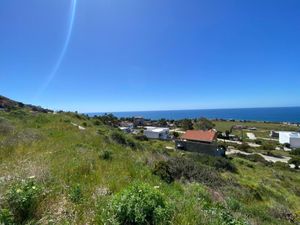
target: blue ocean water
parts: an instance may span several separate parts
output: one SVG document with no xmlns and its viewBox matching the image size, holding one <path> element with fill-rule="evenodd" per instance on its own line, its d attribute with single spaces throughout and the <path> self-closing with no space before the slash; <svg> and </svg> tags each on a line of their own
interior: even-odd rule
<svg viewBox="0 0 300 225">
<path fill-rule="evenodd" d="M 120 117 L 126 117 L 141 116 L 147 119 L 151 119 L 155 120 L 163 118 L 168 119 L 182 119 L 187 118 L 191 119 L 195 118 L 204 117 L 211 119 L 227 119 L 246 120 L 257 121 L 280 122 L 285 122 L 300 123 L 300 107 L 283 107 L 279 108 L 253 108 L 231 109 L 213 109 L 191 110 L 181 110 L 159 111 L 147 111 L 125 112 L 112 112 L 115 116 Z M 102 115 L 105 113 L 89 113 L 90 116 L 98 115 Z"/>
</svg>

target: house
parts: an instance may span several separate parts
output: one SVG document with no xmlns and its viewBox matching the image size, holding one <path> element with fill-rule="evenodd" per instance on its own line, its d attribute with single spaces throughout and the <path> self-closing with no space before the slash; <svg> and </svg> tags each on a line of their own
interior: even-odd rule
<svg viewBox="0 0 300 225">
<path fill-rule="evenodd" d="M 133 123 L 135 127 L 140 126 L 144 126 L 145 121 L 143 117 L 137 116 L 133 118 Z"/>
<path fill-rule="evenodd" d="M 119 127 L 120 130 L 126 133 L 130 133 L 134 130 L 132 128 L 128 127 Z"/>
<path fill-rule="evenodd" d="M 134 127 L 134 124 L 132 122 L 122 121 L 119 123 L 120 128 L 121 127 L 127 127 L 131 129 L 135 128 Z"/>
<path fill-rule="evenodd" d="M 279 132 L 273 131 L 271 131 L 269 136 L 272 138 L 279 138 Z"/>
<path fill-rule="evenodd" d="M 282 144 L 289 144 L 291 148 L 300 148 L 300 133 L 296 132 L 279 131 L 279 142 Z"/>
<path fill-rule="evenodd" d="M 177 149 L 205 154 L 211 155 L 214 156 L 225 156 L 225 153 L 226 149 L 222 147 L 223 148 L 218 148 L 217 139 L 217 132 L 213 130 L 204 131 L 202 130 L 189 130 L 184 134 L 182 135 L 180 139 L 175 142 L 176 146 Z"/>
<path fill-rule="evenodd" d="M 150 139 L 158 139 L 165 140 L 169 139 L 169 128 L 152 127 L 146 127 L 145 126 L 146 130 L 144 130 L 144 135 Z"/>
</svg>

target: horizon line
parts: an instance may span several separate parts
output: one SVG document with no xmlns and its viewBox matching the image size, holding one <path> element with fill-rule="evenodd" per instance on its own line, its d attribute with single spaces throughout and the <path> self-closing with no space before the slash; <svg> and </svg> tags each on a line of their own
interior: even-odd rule
<svg viewBox="0 0 300 225">
<path fill-rule="evenodd" d="M 281 108 L 300 108 L 300 106 L 272 106 L 270 107 L 243 107 L 237 108 L 239 107 L 221 108 L 205 108 L 183 109 L 179 109 L 161 110 L 141 110 L 123 111 L 111 111 L 93 112 L 82 112 L 82 114 L 87 114 L 104 113 L 123 113 L 140 112 L 160 112 L 165 111 L 163 112 L 172 111 L 185 111 L 202 110 L 223 110 L 240 109 L 264 109 Z"/>
</svg>

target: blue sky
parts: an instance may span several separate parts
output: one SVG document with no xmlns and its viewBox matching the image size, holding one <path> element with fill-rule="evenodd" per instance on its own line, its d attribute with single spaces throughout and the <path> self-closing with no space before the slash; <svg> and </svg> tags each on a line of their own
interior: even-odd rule
<svg viewBox="0 0 300 225">
<path fill-rule="evenodd" d="M 249 1 L 233 0 L 79 0 L 49 0 L 45 1 L 35 0 L 0 0 L 0 94 L 21 101 L 55 109 L 76 110 L 81 112 L 184 109 L 289 106 L 300 106 L 300 0 L 253 0 Z"/>
</svg>

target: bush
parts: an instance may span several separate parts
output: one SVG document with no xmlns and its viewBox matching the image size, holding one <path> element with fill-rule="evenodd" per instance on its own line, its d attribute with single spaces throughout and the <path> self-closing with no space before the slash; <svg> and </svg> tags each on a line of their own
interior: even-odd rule
<svg viewBox="0 0 300 225">
<path fill-rule="evenodd" d="M 41 188 L 31 179 L 29 179 L 29 180 L 14 184 L 10 189 L 7 194 L 7 201 L 9 208 L 11 212 L 14 217 L 15 222 L 19 223 L 23 223 L 29 219 L 33 218 L 37 206 L 39 195 L 41 191 Z"/>
<path fill-rule="evenodd" d="M 273 144 L 269 143 L 265 143 L 262 145 L 262 149 L 265 150 L 275 150 L 276 146 Z"/>
<path fill-rule="evenodd" d="M 246 143 L 242 143 L 241 145 L 238 145 L 238 148 L 239 150 L 247 152 L 249 150 L 250 146 Z"/>
<path fill-rule="evenodd" d="M 69 196 L 70 200 L 74 203 L 80 203 L 82 200 L 83 196 L 81 187 L 78 183 L 76 186 L 70 188 Z"/>
<path fill-rule="evenodd" d="M 105 160 L 112 160 L 112 152 L 108 150 L 105 150 L 101 152 L 100 153 L 99 155 L 100 159 Z"/>
<path fill-rule="evenodd" d="M 177 180 L 183 179 L 190 182 L 196 181 L 214 187 L 223 185 L 224 181 L 221 177 L 220 174 L 211 168 L 203 165 L 197 164 L 194 160 L 183 158 L 173 158 L 166 161 L 159 161 L 155 166 L 153 173 L 161 177 L 161 179 L 168 183 L 174 182 L 172 181 Z"/>
<path fill-rule="evenodd" d="M 127 146 L 131 148 L 137 148 L 137 146 L 135 142 L 132 138 L 127 137 L 124 133 L 117 131 L 115 131 L 111 133 L 110 136 L 113 141 L 121 145 Z"/>
<path fill-rule="evenodd" d="M 112 140 L 119 144 L 124 145 L 128 144 L 127 143 L 125 135 L 122 133 L 117 131 L 113 131 L 115 132 L 112 132 L 110 136 Z"/>
<path fill-rule="evenodd" d="M 296 155 L 300 156 L 300 148 L 298 148 L 293 150 L 289 153 L 292 155 Z"/>
<path fill-rule="evenodd" d="M 237 168 L 236 167 L 229 159 L 221 157 L 216 157 L 207 155 L 199 154 L 192 155 L 192 156 L 196 161 L 201 163 L 202 164 L 207 165 L 216 169 L 220 171 L 222 171 L 237 172 Z"/>
<path fill-rule="evenodd" d="M 263 144 L 262 140 L 257 139 L 256 141 L 255 139 L 255 144 L 262 145 Z"/>
<path fill-rule="evenodd" d="M 159 161 L 155 166 L 153 173 L 158 176 L 163 180 L 168 183 L 172 183 L 175 179 L 174 175 L 173 175 L 171 166 L 169 165 L 171 164 L 166 161 Z"/>
<path fill-rule="evenodd" d="M 138 135 L 134 136 L 135 139 L 141 141 L 148 141 L 149 140 L 147 136 L 143 135 Z"/>
<path fill-rule="evenodd" d="M 12 213 L 7 209 L 0 209 L 0 224 L 7 225 L 11 225 L 15 224 L 14 221 L 14 219 Z"/>
<path fill-rule="evenodd" d="M 118 194 L 113 198 L 108 211 L 109 213 L 108 224 L 141 225 L 169 224 L 172 216 L 172 211 L 169 205 L 166 201 L 162 194 L 157 190 L 148 185 L 144 184 L 135 184 Z"/>
</svg>

